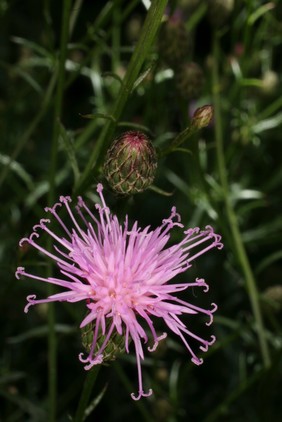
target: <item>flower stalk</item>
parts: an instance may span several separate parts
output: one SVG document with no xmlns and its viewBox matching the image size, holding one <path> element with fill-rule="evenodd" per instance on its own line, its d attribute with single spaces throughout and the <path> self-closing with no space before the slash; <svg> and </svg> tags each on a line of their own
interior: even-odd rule
<svg viewBox="0 0 282 422">
<path fill-rule="evenodd" d="M 140 37 L 130 61 L 127 71 L 112 111 L 110 114 L 113 116 L 114 120 L 106 123 L 94 147 L 91 155 L 83 173 L 74 190 L 75 194 L 82 191 L 84 186 L 87 182 L 95 166 L 97 171 L 103 160 L 105 151 L 108 149 L 110 143 L 113 138 L 116 125 L 115 121 L 118 121 L 123 111 L 128 99 L 131 94 L 144 62 L 151 48 L 162 19 L 167 2 L 167 0 L 156 0 L 152 2 L 143 26 Z M 96 123 L 94 119 L 93 123 L 93 127 L 95 127 Z M 91 132 L 91 126 L 88 131 Z"/>
<path fill-rule="evenodd" d="M 270 355 L 266 338 L 262 315 L 259 300 L 259 295 L 257 289 L 255 280 L 248 258 L 242 239 L 237 218 L 230 199 L 227 173 L 224 152 L 222 127 L 219 92 L 219 75 L 218 68 L 219 52 L 218 37 L 215 31 L 213 39 L 213 68 L 212 73 L 213 95 L 215 122 L 215 128 L 216 148 L 218 172 L 219 177 L 224 197 L 224 204 L 231 234 L 232 236 L 238 259 L 240 265 L 244 276 L 253 314 L 255 319 L 257 331 L 262 358 L 265 368 L 269 367 L 270 363 Z"/>
</svg>

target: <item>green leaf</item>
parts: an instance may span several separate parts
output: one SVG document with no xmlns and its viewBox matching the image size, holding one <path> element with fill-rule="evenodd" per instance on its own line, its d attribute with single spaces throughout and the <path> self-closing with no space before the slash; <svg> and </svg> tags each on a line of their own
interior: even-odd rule
<svg viewBox="0 0 282 422">
<path fill-rule="evenodd" d="M 252 128 L 253 132 L 257 134 L 272 129 L 276 128 L 282 124 L 282 112 L 278 113 L 274 116 L 268 119 L 263 120 L 259 122 L 252 126 Z"/>
<path fill-rule="evenodd" d="M 44 325 L 27 331 L 17 336 L 11 337 L 6 341 L 10 344 L 18 344 L 23 342 L 32 338 L 45 337 L 48 333 L 49 329 L 47 325 Z M 56 324 L 55 327 L 55 331 L 58 333 L 68 335 L 73 333 L 77 331 L 77 327 L 71 326 L 64 324 Z"/>
<path fill-rule="evenodd" d="M 247 21 L 248 25 L 252 26 L 258 19 L 266 13 L 276 7 L 274 2 L 270 2 L 268 3 L 267 3 L 258 8 L 249 16 Z"/>
<path fill-rule="evenodd" d="M 161 195 L 166 196 L 172 196 L 174 193 L 174 191 L 170 192 L 165 191 L 161 189 L 154 185 L 150 185 L 152 186 L 149 186 L 149 189 Z"/>
<path fill-rule="evenodd" d="M 63 147 L 67 155 L 74 174 L 74 178 L 75 182 L 79 179 L 80 173 L 78 165 L 76 158 L 74 146 L 74 141 L 70 133 L 65 130 L 64 126 L 60 123 L 60 139 Z"/>
<path fill-rule="evenodd" d="M 85 115 L 79 113 L 79 114 L 82 118 L 89 119 L 95 119 L 100 118 L 112 121 L 112 122 L 116 123 L 116 122 L 115 118 L 111 115 L 102 113 L 89 114 L 85 114 Z"/>
<path fill-rule="evenodd" d="M 154 65 L 153 63 L 152 65 L 147 68 L 136 80 L 133 85 L 132 90 L 133 91 L 141 84 L 144 79 L 148 76 L 152 69 Z"/>
<path fill-rule="evenodd" d="M 34 189 L 34 185 L 33 181 L 31 177 L 25 170 L 17 161 L 13 160 L 8 156 L 0 153 L 0 163 L 4 166 L 10 166 L 10 169 L 25 183 L 27 187 L 30 191 Z"/>
<path fill-rule="evenodd" d="M 54 57 L 48 50 L 36 43 L 32 41 L 30 41 L 24 38 L 16 36 L 14 36 L 10 38 L 13 42 L 19 45 L 23 45 L 23 46 L 27 47 L 33 51 L 44 57 L 46 57 L 54 59 Z"/>
</svg>

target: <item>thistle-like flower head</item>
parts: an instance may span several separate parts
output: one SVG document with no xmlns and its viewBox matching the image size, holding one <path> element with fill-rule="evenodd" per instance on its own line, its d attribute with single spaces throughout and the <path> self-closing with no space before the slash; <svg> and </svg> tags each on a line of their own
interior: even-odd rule
<svg viewBox="0 0 282 422">
<path fill-rule="evenodd" d="M 182 283 L 173 280 L 177 275 L 186 271 L 199 256 L 214 248 L 222 249 L 221 237 L 209 226 L 202 230 L 196 228 L 185 230 L 181 242 L 167 246 L 172 228 L 183 229 L 179 215 L 173 207 L 169 218 L 163 220 L 161 225 L 153 230 L 148 226 L 143 229 L 135 222 L 130 228 L 127 216 L 123 224 L 119 223 L 117 217 L 111 213 L 105 202 L 102 191 L 103 187 L 99 183 L 97 190 L 102 204 L 96 204 L 96 214 L 91 211 L 79 196 L 76 208 L 77 216 L 75 216 L 70 205 L 71 201 L 70 197 L 61 197 L 59 202 L 52 208 L 46 208 L 65 234 L 61 237 L 48 227 L 49 219 L 42 219 L 29 237 L 21 239 L 20 246 L 25 242 L 56 262 L 61 276 L 47 278 L 29 273 L 22 267 L 17 268 L 16 275 L 54 284 L 63 288 L 62 292 L 52 295 L 45 299 L 36 299 L 35 295 L 27 296 L 26 313 L 31 305 L 58 301 L 75 302 L 84 301 L 88 313 L 81 323 L 80 327 L 92 326 L 92 343 L 85 355 L 81 353 L 79 358 L 87 370 L 98 364 L 102 363 L 112 337 L 120 337 L 123 348 L 128 354 L 131 347 L 135 348 L 139 390 L 137 395 L 132 394 L 132 398 L 136 400 L 144 396 L 150 396 L 152 389 L 145 393 L 143 389 L 141 362 L 144 358 L 142 340 L 146 343 L 150 336 L 154 344 L 147 350 L 154 351 L 160 340 L 166 337 L 166 333 L 158 335 L 153 324 L 153 319 L 160 318 L 171 331 L 180 337 L 191 356 L 191 360 L 197 365 L 202 364 L 202 359 L 197 357 L 189 342 L 189 338 L 197 341 L 201 351 L 205 352 L 216 339 L 213 335 L 208 341 L 200 337 L 184 324 L 180 318 L 183 314 L 185 320 L 192 314 L 204 314 L 207 318 L 206 324 L 211 325 L 216 305 L 212 304 L 210 309 L 204 309 L 176 297 L 178 293 L 189 288 L 202 288 L 206 292 L 209 288 L 203 279 L 197 278 L 194 282 Z M 39 235 L 38 230 L 42 230 L 53 238 L 53 251 L 46 250 L 38 243 Z M 69 222 L 62 219 L 58 213 L 60 207 L 65 207 L 69 217 Z"/>
<path fill-rule="evenodd" d="M 144 133 L 137 131 L 128 131 L 119 136 L 111 145 L 107 152 L 104 165 L 104 174 L 109 184 L 113 191 L 119 194 L 126 195 L 139 193 L 143 191 L 151 185 L 154 179 L 157 167 L 157 157 L 155 149 L 151 141 Z"/>
</svg>

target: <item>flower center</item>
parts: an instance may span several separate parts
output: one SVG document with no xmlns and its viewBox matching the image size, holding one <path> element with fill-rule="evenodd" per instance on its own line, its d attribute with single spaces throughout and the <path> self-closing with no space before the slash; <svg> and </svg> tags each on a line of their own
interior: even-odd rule
<svg viewBox="0 0 282 422">
<path fill-rule="evenodd" d="M 110 297 L 115 299 L 117 295 L 115 290 L 113 289 L 109 289 L 109 293 L 108 293 Z"/>
</svg>

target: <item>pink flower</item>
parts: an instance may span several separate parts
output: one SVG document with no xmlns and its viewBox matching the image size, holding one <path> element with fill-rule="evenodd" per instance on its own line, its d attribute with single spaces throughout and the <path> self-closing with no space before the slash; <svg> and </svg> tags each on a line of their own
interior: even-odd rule
<svg viewBox="0 0 282 422">
<path fill-rule="evenodd" d="M 23 267 L 17 268 L 16 277 L 23 275 L 32 279 L 50 283 L 63 287 L 65 291 L 37 301 L 35 294 L 27 296 L 26 313 L 31 305 L 57 301 L 77 302 L 84 301 L 89 312 L 80 325 L 81 328 L 93 322 L 93 340 L 90 352 L 84 357 L 82 352 L 78 357 L 85 365 L 85 369 L 89 370 L 92 366 L 103 362 L 103 353 L 114 331 L 124 338 L 125 351 L 129 353 L 130 338 L 135 348 L 138 376 L 139 391 L 136 397 L 132 392 L 132 398 L 136 400 L 152 394 L 151 388 L 147 393 L 143 391 L 141 361 L 145 358 L 141 341 L 148 342 L 145 324 L 153 339 L 153 345 L 148 351 L 155 350 L 160 340 L 166 337 L 166 332 L 158 337 L 153 324 L 153 317 L 162 318 L 168 328 L 180 337 L 191 355 L 191 360 L 199 366 L 203 360 L 197 357 L 189 343 L 189 337 L 198 342 L 200 350 L 205 352 L 216 339 L 213 335 L 208 341 L 191 332 L 179 318 L 183 314 L 204 314 L 208 316 L 207 326 L 211 324 L 217 306 L 213 303 L 210 309 L 206 310 L 177 298 L 175 294 L 188 288 L 203 287 L 204 291 L 208 291 L 208 286 L 203 279 L 197 278 L 193 283 L 168 283 L 177 275 L 187 270 L 195 259 L 213 248 L 222 249 L 221 237 L 215 233 L 209 225 L 202 231 L 197 228 L 185 230 L 182 241 L 167 248 L 171 229 L 175 227 L 184 228 L 174 206 L 169 218 L 164 220 L 161 226 L 153 230 L 148 226 L 142 230 L 136 221 L 130 229 L 126 215 L 123 227 L 106 205 L 102 192 L 103 186 L 98 184 L 97 191 L 101 199 L 102 205 L 96 204 L 99 218 L 94 215 L 79 196 L 76 208 L 79 218 L 75 217 L 69 205 L 72 200 L 68 197 L 60 197 L 60 203 L 44 210 L 51 213 L 65 234 L 61 237 L 47 227 L 51 220 L 43 219 L 33 228 L 34 232 L 27 238 L 20 240 L 20 246 L 26 242 L 57 263 L 62 278 L 50 277 L 46 278 L 27 273 Z M 41 229 L 54 239 L 53 252 L 49 252 L 37 243 L 39 236 L 37 229 Z M 69 228 L 56 212 L 62 205 L 66 208 L 73 227 Z M 102 334 L 105 339 L 102 345 L 98 346 L 97 337 Z"/>
</svg>

